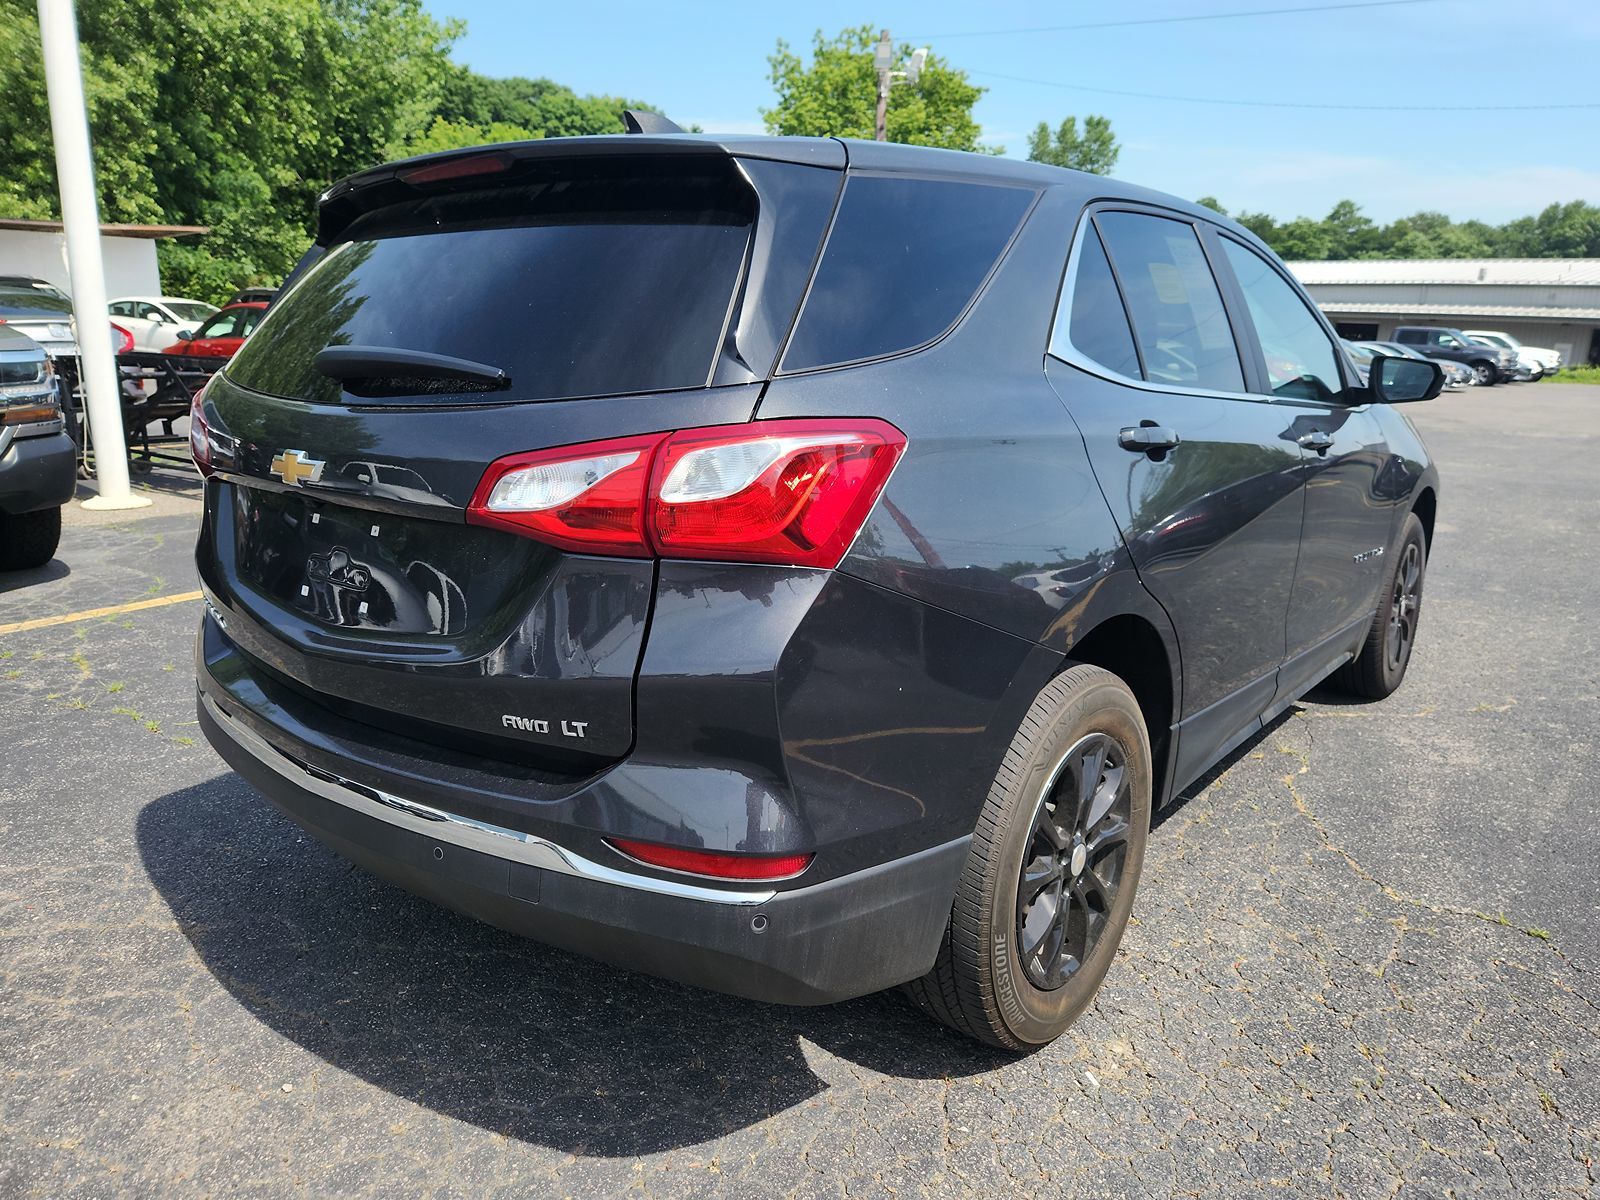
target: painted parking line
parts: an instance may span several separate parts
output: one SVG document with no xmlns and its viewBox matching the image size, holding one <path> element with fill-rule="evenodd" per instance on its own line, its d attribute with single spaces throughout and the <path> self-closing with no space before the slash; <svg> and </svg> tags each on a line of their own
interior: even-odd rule
<svg viewBox="0 0 1600 1200">
<path fill-rule="evenodd" d="M 38 618 L 0 625 L 1 635 L 107 617 L 198 600 L 203 594 L 197 590 L 188 592 L 71 613 Z"/>
</svg>

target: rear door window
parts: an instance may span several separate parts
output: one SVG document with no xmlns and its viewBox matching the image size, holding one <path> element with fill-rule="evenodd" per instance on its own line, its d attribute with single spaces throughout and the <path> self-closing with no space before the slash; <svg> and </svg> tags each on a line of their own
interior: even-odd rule
<svg viewBox="0 0 1600 1200">
<path fill-rule="evenodd" d="M 1138 355 L 1126 312 L 1099 235 L 1091 223 L 1087 228 L 1079 248 L 1079 259 L 1072 285 L 1070 305 L 1060 316 L 1067 318 L 1065 331 L 1058 326 L 1053 339 L 1053 349 L 1064 350 L 1063 338 L 1074 350 L 1115 373 L 1134 380 L 1142 377 Z"/>
<path fill-rule="evenodd" d="M 948 330 L 970 303 L 1015 233 L 1037 194 L 1029 188 L 897 176 L 858 175 L 848 179 L 822 259 L 781 367 L 786 373 L 880 357 L 924 346 Z"/>
<path fill-rule="evenodd" d="M 1264 356 L 1268 387 L 1276 397 L 1324 402 L 1336 399 L 1344 387 L 1333 344 L 1317 317 L 1283 277 L 1258 254 L 1226 236 L 1219 241 L 1242 292 Z"/>
<path fill-rule="evenodd" d="M 472 401 L 575 398 L 706 387 L 740 278 L 754 217 L 754 198 L 728 159 L 679 165 L 633 157 L 549 168 L 535 176 L 428 193 L 360 216 L 274 307 L 226 370 L 235 383 L 270 394 L 333 403 L 343 400 L 340 383 L 319 373 L 312 361 L 325 346 L 352 345 L 420 351 L 499 367 L 510 385 Z M 440 403 L 459 391 L 453 387 L 408 402 Z"/>
<path fill-rule="evenodd" d="M 1095 219 L 1120 282 L 1148 381 L 1165 385 L 1235 393 L 1243 391 L 1244 383 L 1238 352 L 1220 293 L 1193 226 L 1185 222 L 1147 214 L 1111 211 L 1098 214 Z"/>
</svg>

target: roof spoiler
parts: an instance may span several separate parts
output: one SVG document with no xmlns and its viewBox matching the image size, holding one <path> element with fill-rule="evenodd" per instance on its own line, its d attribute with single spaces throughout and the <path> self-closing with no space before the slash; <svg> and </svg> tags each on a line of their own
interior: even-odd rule
<svg viewBox="0 0 1600 1200">
<path fill-rule="evenodd" d="M 622 119 L 627 134 L 682 134 L 687 132 L 670 119 L 652 111 L 627 109 L 622 112 Z"/>
</svg>

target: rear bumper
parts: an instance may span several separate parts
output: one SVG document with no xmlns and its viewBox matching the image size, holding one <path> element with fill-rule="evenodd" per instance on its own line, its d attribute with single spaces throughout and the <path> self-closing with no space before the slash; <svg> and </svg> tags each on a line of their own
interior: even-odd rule
<svg viewBox="0 0 1600 1200">
<path fill-rule="evenodd" d="M 343 856 L 420 896 L 502 928 L 627 968 L 762 1001 L 806 1005 L 829 1003 L 881 990 L 924 974 L 935 958 L 970 838 L 964 838 L 810 886 L 781 891 L 703 886 L 696 880 L 633 873 L 594 861 L 547 839 L 469 818 L 387 792 L 306 763 L 275 743 L 210 678 L 202 665 L 198 716 L 202 731 L 225 760 L 287 815 Z"/>
<path fill-rule="evenodd" d="M 58 432 L 43 436 L 7 437 L 8 431 L 0 432 L 0 512 L 15 514 L 62 506 L 73 498 L 76 482 L 76 459 L 75 446 L 65 432 Z"/>
</svg>

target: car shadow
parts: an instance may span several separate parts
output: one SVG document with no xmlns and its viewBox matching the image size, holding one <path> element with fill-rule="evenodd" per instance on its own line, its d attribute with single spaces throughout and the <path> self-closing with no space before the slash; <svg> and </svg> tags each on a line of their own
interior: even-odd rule
<svg viewBox="0 0 1600 1200">
<path fill-rule="evenodd" d="M 256 1019 L 340 1069 L 408 1100 L 507 1137 L 590 1156 L 635 1156 L 704 1142 L 761 1121 L 823 1092 L 830 1085 L 809 1067 L 802 1039 L 873 1071 L 900 1077 L 939 1078 L 987 1072 L 1015 1058 L 968 1041 L 929 1021 L 896 992 L 822 1008 L 773 1007 L 630 973 L 513 936 L 417 899 L 344 861 L 286 819 L 231 773 L 154 800 L 138 815 L 137 842 L 148 875 L 209 972 Z"/>
<path fill-rule="evenodd" d="M 0 595 L 38 584 L 65 578 L 71 574 L 71 567 L 58 557 L 40 567 L 8 572 L 0 574 Z"/>
</svg>

